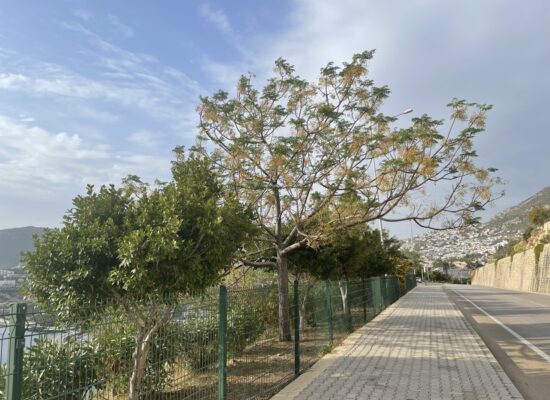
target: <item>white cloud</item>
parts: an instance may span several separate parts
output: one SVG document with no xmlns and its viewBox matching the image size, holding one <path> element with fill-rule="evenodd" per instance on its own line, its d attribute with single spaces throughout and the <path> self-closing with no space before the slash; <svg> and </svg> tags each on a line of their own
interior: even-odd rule
<svg viewBox="0 0 550 400">
<path fill-rule="evenodd" d="M 82 20 L 87 22 L 91 20 L 93 18 L 93 14 L 90 11 L 82 9 L 78 9 L 73 11 L 73 15 L 78 18 Z"/>
<path fill-rule="evenodd" d="M 133 143 L 137 145 L 142 147 L 147 148 L 157 147 L 161 142 L 162 137 L 158 134 L 150 131 L 141 130 L 133 133 L 128 136 L 128 140 Z"/>
<path fill-rule="evenodd" d="M 133 29 L 127 25 L 121 22 L 119 18 L 116 16 L 109 14 L 107 17 L 107 19 L 112 26 L 118 34 L 119 34 L 126 38 L 132 38 L 135 34 Z"/>
<path fill-rule="evenodd" d="M 86 142 L 80 135 L 63 132 L 52 132 L 38 126 L 15 121 L 5 116 L 0 116 L 0 182 L 0 191 L 8 191 L 25 195 L 32 193 L 47 193 L 51 195 L 69 189 L 79 192 L 87 183 L 118 183 L 120 179 L 128 174 L 138 174 L 149 180 L 166 176 L 169 170 L 169 163 L 167 159 L 141 154 L 133 154 L 112 149 L 108 144 Z"/>
<path fill-rule="evenodd" d="M 176 71 L 172 70 L 169 74 L 163 74 L 155 71 L 154 66 L 145 65 L 141 62 L 131 61 L 126 62 L 121 58 L 102 59 L 103 66 L 108 69 L 120 71 L 116 76 L 108 75 L 91 78 L 77 73 L 59 65 L 36 62 L 31 65 L 26 65 L 26 72 L 8 73 L 0 73 L 0 90 L 9 90 L 25 92 L 37 96 L 46 96 L 51 100 L 55 101 L 57 96 L 89 100 L 97 100 L 109 103 L 115 103 L 133 109 L 137 108 L 153 117 L 167 119 L 177 123 L 182 117 L 182 108 L 192 108 L 201 91 L 199 84 L 190 79 L 184 79 L 185 75 L 180 72 L 176 77 Z"/>
<path fill-rule="evenodd" d="M 214 26 L 222 34 L 225 41 L 235 48 L 241 57 L 246 60 L 252 60 L 256 55 L 250 51 L 237 31 L 233 28 L 227 15 L 222 9 L 213 9 L 209 4 L 203 3 L 199 9 L 199 15 Z M 204 67 L 207 71 L 212 68 L 213 61 L 207 60 L 203 60 Z M 220 80 L 218 76 L 214 75 L 216 79 Z"/>
<path fill-rule="evenodd" d="M 416 115 L 427 113 L 436 118 L 448 117 L 445 105 L 454 97 L 495 104 L 495 109 L 489 113 L 487 135 L 480 136 L 477 147 L 482 165 L 499 167 L 502 178 L 510 180 L 511 197 L 524 198 L 540 189 L 548 180 L 540 163 L 548 159 L 539 143 L 548 143 L 544 129 L 550 122 L 546 108 L 550 91 L 550 80 L 546 68 L 550 61 L 546 40 L 550 24 L 550 2 L 542 0 L 519 4 L 507 1 L 505 7 L 497 0 L 484 1 L 466 0 L 458 5 L 436 0 L 382 2 L 371 0 L 294 0 L 289 18 L 283 23 L 284 29 L 274 34 L 245 37 L 250 54 L 233 63 L 223 63 L 211 58 L 204 59 L 203 68 L 229 91 L 235 85 L 237 76 L 248 71 L 256 72 L 258 85 L 270 74 L 274 59 L 283 57 L 296 67 L 297 73 L 310 80 L 317 78 L 320 68 L 331 60 L 338 64 L 349 59 L 353 54 L 365 50 L 376 49 L 376 55 L 370 64 L 371 76 L 377 85 L 388 85 L 393 91 L 382 110 L 389 114 L 396 114 L 409 107 L 414 108 Z M 503 200 L 491 213 L 498 211 L 507 200 Z M 508 144 L 495 147 L 495 141 Z"/>
<path fill-rule="evenodd" d="M 22 87 L 28 83 L 28 78 L 22 74 L 4 73 L 0 73 L 0 89 L 10 89 L 16 87 Z"/>
<path fill-rule="evenodd" d="M 233 30 L 226 14 L 220 9 L 212 9 L 210 5 L 206 4 L 202 4 L 199 9 L 200 15 L 215 26 L 219 31 L 227 35 L 234 35 Z"/>
<path fill-rule="evenodd" d="M 35 118 L 31 116 L 24 114 L 20 114 L 19 117 L 19 121 L 25 123 L 30 123 L 35 121 Z"/>
</svg>

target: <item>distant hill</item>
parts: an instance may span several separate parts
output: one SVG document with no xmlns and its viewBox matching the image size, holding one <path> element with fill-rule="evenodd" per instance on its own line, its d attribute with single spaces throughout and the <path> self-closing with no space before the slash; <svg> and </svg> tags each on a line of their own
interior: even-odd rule
<svg viewBox="0 0 550 400">
<path fill-rule="evenodd" d="M 528 219 L 528 214 L 532 207 L 539 205 L 550 205 L 550 186 L 543 189 L 527 199 L 497 214 L 488 222 L 461 230 L 447 231 L 435 231 L 417 236 L 412 240 L 405 241 L 403 248 L 412 249 L 418 252 L 427 260 L 442 259 L 459 259 L 467 255 L 476 254 L 479 261 L 485 262 L 488 255 L 493 254 L 498 246 L 507 244 L 510 240 L 521 236 L 529 224 Z"/>
<path fill-rule="evenodd" d="M 509 208 L 503 211 L 498 214 L 485 224 L 484 224 L 486 228 L 503 228 L 511 232 L 517 231 L 522 232 L 526 229 L 529 224 L 528 221 L 528 213 L 535 205 L 550 205 L 550 186 L 543 189 L 532 196 L 516 205 Z"/>
<path fill-rule="evenodd" d="M 13 267 L 18 265 L 20 261 L 20 252 L 25 251 L 32 250 L 34 245 L 32 239 L 34 234 L 42 235 L 44 228 L 31 226 L 29 227 L 16 228 L 0 230 L 0 267 Z"/>
</svg>

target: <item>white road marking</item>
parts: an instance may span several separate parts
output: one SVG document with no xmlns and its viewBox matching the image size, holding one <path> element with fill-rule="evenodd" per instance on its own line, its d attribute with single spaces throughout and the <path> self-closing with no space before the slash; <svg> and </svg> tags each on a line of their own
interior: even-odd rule
<svg viewBox="0 0 550 400">
<path fill-rule="evenodd" d="M 547 362 L 550 363 L 550 356 L 535 345 L 514 331 L 480 307 L 472 301 L 465 297 L 460 293 L 452 289 L 451 290 L 478 309 L 480 311 L 499 325 L 522 343 L 528 347 Z"/>
</svg>

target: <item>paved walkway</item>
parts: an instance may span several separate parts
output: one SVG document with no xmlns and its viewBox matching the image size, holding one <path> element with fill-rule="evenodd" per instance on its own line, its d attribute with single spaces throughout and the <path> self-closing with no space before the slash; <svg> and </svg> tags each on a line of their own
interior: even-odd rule
<svg viewBox="0 0 550 400">
<path fill-rule="evenodd" d="M 447 296 L 441 285 L 420 285 L 370 322 L 348 337 L 345 342 L 280 392 L 272 400 L 333 399 L 343 400 L 362 399 L 404 400 L 417 399 L 461 399 L 468 400 L 493 399 L 497 400 L 523 399 L 479 337 L 468 324 L 462 314 Z"/>
</svg>

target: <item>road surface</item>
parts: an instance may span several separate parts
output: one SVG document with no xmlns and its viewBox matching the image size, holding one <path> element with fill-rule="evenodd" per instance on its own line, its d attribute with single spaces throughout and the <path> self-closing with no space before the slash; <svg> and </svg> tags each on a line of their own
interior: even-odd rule
<svg viewBox="0 0 550 400">
<path fill-rule="evenodd" d="M 450 298 L 454 301 L 473 327 L 481 337 L 517 388 L 527 400 L 550 400 L 550 296 L 539 294 L 498 289 L 477 286 L 455 285 L 446 285 L 445 289 Z"/>
</svg>

